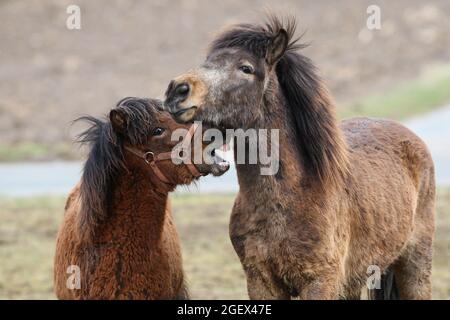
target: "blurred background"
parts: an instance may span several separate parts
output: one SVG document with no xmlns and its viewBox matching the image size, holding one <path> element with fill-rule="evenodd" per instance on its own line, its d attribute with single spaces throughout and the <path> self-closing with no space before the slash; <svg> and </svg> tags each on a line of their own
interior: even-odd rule
<svg viewBox="0 0 450 320">
<path fill-rule="evenodd" d="M 84 151 L 72 142 L 80 128 L 70 126 L 70 121 L 85 113 L 101 117 L 124 96 L 162 97 L 168 82 L 175 76 L 199 64 L 204 58 L 205 49 L 217 31 L 232 23 L 263 22 L 265 10 L 297 16 L 299 34 L 305 32 L 303 40 L 311 45 L 302 51 L 315 62 L 337 103 L 339 118 L 363 115 L 396 119 L 408 126 L 427 142 L 436 162 L 438 187 L 437 226 L 433 277 L 435 298 L 450 299 L 450 71 L 450 0 L 407 0 L 387 1 L 343 0 L 339 1 L 323 0 L 308 1 L 218 0 L 126 1 L 0 0 L 0 299 L 53 299 L 52 267 L 56 234 L 63 215 L 65 198 L 68 190 L 79 180 Z M 230 171 L 221 179 L 205 178 L 198 186 L 179 190 L 172 196 L 176 223 L 181 235 L 185 267 L 192 298 L 215 299 L 247 299 L 245 278 L 228 237 L 228 221 L 237 187 L 234 169 Z M 81 8 L 81 30 L 70 30 L 66 27 L 67 7 L 72 3 Z M 366 11 L 369 5 L 378 5 L 381 10 L 381 30 L 368 30 L 366 23 L 369 15 Z"/>
</svg>

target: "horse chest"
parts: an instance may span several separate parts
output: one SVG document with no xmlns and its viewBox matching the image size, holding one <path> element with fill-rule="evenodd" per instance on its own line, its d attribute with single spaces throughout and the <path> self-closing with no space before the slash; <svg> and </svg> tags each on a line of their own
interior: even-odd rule
<svg viewBox="0 0 450 320">
<path fill-rule="evenodd" d="M 244 214 L 239 216 L 232 216 L 230 231 L 231 239 L 237 253 L 242 260 L 249 264 L 262 263 L 266 263 L 271 260 L 274 253 L 278 252 L 285 235 L 283 229 L 284 222 L 282 223 L 275 218 L 276 213 L 272 213 L 272 219 L 260 219 L 256 214 L 248 216 Z"/>
</svg>

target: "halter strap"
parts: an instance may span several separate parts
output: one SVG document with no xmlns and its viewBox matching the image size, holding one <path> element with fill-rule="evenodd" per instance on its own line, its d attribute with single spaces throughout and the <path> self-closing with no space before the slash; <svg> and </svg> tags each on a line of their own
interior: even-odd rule
<svg viewBox="0 0 450 320">
<path fill-rule="evenodd" d="M 172 151 L 156 154 L 150 150 L 145 152 L 130 146 L 125 146 L 125 149 L 135 155 L 143 159 L 151 168 L 157 177 L 163 182 L 167 184 L 171 183 L 169 180 L 159 168 L 156 162 L 168 160 L 172 159 Z M 190 146 L 192 141 L 191 141 L 195 133 L 198 128 L 198 124 L 192 124 L 183 140 L 182 146 L 182 150 L 187 150 Z M 196 166 L 192 163 L 186 163 L 187 168 L 194 177 L 197 178 L 205 174 L 200 173 Z"/>
</svg>

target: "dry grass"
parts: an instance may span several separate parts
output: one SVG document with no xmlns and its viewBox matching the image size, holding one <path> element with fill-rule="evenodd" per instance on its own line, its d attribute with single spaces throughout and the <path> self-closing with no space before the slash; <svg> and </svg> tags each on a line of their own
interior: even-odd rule
<svg viewBox="0 0 450 320">
<path fill-rule="evenodd" d="M 14 199 L 2 198 L 0 202 L 0 280 L 0 299 L 55 299 L 52 289 L 52 265 L 55 236 L 63 214 L 64 198 L 32 198 Z M 247 299 L 244 274 L 228 238 L 228 221 L 234 197 L 230 195 L 181 195 L 173 198 L 174 213 L 181 237 L 184 254 L 184 263 L 192 298 L 215 299 Z M 438 299 L 450 299 L 450 217 L 448 213 L 450 206 L 450 190 L 440 190 L 438 198 L 438 214 L 434 266 L 434 297 Z"/>
<path fill-rule="evenodd" d="M 437 228 L 436 232 L 433 270 L 433 294 L 435 299 L 450 299 L 450 189 L 446 189 L 438 191 L 437 212 L 437 217 L 436 224 Z"/>
</svg>

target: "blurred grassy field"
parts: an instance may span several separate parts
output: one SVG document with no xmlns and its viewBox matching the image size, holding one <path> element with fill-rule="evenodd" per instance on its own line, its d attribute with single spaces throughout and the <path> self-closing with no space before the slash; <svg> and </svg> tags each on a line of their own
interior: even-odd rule
<svg viewBox="0 0 450 320">
<path fill-rule="evenodd" d="M 438 107 L 442 106 L 450 100 L 450 65 L 446 64 L 437 66 L 430 67 L 426 70 L 418 77 L 407 82 L 401 83 L 388 90 L 362 98 L 350 105 L 338 108 L 339 118 L 346 118 L 363 115 L 364 116 L 386 118 L 398 120 L 402 120 L 429 112 Z"/>
<path fill-rule="evenodd" d="M 64 198 L 41 197 L 16 199 L 0 198 L 0 281 L 0 299 L 55 299 L 52 288 L 52 266 L 56 233 L 63 215 Z M 245 278 L 228 237 L 228 222 L 234 195 L 179 195 L 172 198 L 175 219 L 181 236 L 184 255 L 184 265 L 192 298 L 205 299 L 247 299 Z M 438 191 L 437 226 L 433 278 L 435 299 L 450 299 L 450 217 L 449 213 L 450 203 L 450 189 Z"/>
<path fill-rule="evenodd" d="M 370 95 L 361 97 L 348 105 L 338 106 L 337 110 L 338 116 L 341 119 L 359 116 L 363 116 L 396 119 L 401 121 L 409 118 L 419 116 L 443 106 L 450 101 L 450 64 L 439 64 L 441 65 L 427 68 L 424 72 L 415 78 L 400 83 L 385 91 Z M 74 148 L 73 143 L 65 141 L 48 144 L 24 141 L 19 142 L 17 141 L 13 143 L 0 143 L 0 162 L 33 161 L 39 161 L 57 159 L 68 160 L 80 158 L 80 153 L 78 148 Z"/>
</svg>

